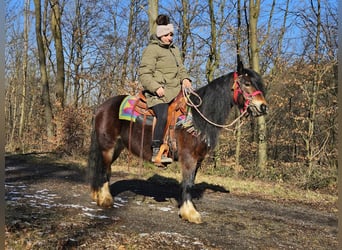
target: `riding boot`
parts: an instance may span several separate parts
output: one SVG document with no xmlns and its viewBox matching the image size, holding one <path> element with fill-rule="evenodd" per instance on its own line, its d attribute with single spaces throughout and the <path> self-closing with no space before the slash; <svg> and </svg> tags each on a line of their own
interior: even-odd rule
<svg viewBox="0 0 342 250">
<path fill-rule="evenodd" d="M 150 161 L 155 162 L 157 156 L 160 150 L 161 142 L 158 140 L 153 140 L 152 143 L 152 160 Z M 167 164 L 172 163 L 173 160 L 172 159 L 168 157 L 163 154 L 162 153 L 161 159 L 161 163 L 163 163 Z"/>
</svg>

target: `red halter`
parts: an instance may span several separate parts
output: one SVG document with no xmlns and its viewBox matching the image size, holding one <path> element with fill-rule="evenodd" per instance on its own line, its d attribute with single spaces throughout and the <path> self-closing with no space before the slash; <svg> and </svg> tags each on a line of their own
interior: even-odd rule
<svg viewBox="0 0 342 250">
<path fill-rule="evenodd" d="M 233 86 L 233 100 L 235 104 L 238 104 L 238 98 L 239 94 L 242 94 L 245 100 L 244 107 L 241 111 L 244 112 L 248 107 L 253 97 L 259 94 L 261 94 L 263 93 L 259 90 L 257 90 L 250 94 L 243 91 L 241 88 L 239 80 L 239 76 L 238 76 L 237 72 L 234 72 L 233 76 L 234 81 Z"/>
</svg>

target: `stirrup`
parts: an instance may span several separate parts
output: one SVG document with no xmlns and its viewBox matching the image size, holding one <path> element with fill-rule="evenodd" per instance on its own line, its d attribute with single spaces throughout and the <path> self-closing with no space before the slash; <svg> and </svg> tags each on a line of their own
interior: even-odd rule
<svg viewBox="0 0 342 250">
<path fill-rule="evenodd" d="M 169 164 L 173 162 L 174 161 L 170 158 L 164 155 L 162 155 L 159 161 L 157 157 L 158 156 L 152 156 L 152 160 L 151 161 L 156 164 L 161 164 L 159 163 L 165 164 Z"/>
<path fill-rule="evenodd" d="M 166 144 L 162 144 L 160 147 L 160 149 L 157 155 L 153 156 L 151 161 L 157 165 L 160 164 L 169 164 L 173 162 L 173 160 L 167 156 L 169 150 L 169 146 Z"/>
</svg>

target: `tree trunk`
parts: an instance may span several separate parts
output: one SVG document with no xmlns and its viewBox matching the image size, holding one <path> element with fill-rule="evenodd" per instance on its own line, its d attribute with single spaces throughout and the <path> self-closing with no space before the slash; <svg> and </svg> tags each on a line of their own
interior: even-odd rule
<svg viewBox="0 0 342 250">
<path fill-rule="evenodd" d="M 236 43 L 237 63 L 239 63 L 240 57 L 240 53 L 241 35 L 241 18 L 242 20 L 241 11 L 241 1 L 239 0 L 237 2 L 237 26 Z M 240 127 L 241 121 L 239 120 L 236 126 L 236 139 L 235 158 L 235 165 L 237 170 L 240 164 L 240 160 L 241 142 L 241 125 Z M 237 117 L 239 114 L 236 115 L 236 116 Z"/>
<path fill-rule="evenodd" d="M 306 141 L 307 160 L 308 170 L 308 176 L 309 178 L 312 174 L 315 159 L 314 146 L 314 141 L 313 143 L 317 111 L 317 103 L 319 88 L 319 83 L 321 80 L 320 72 L 318 68 L 320 59 L 319 58 L 321 24 L 321 17 L 320 0 L 317 0 L 317 10 L 315 10 L 312 0 L 311 0 L 311 4 L 313 12 L 315 13 L 316 21 L 315 47 L 313 66 L 317 69 L 313 72 L 316 72 L 313 79 L 312 84 L 312 92 L 310 100 L 309 112 L 308 123 L 308 129 Z"/>
<path fill-rule="evenodd" d="M 236 127 L 236 140 L 235 157 L 235 169 L 239 169 L 240 164 L 240 160 L 241 144 L 241 134 L 242 136 L 241 129 L 241 120 L 239 119 L 236 125 L 237 129 Z"/>
<path fill-rule="evenodd" d="M 134 11 L 135 7 L 135 0 L 131 0 L 130 5 L 130 10 L 128 26 L 126 42 L 125 48 L 123 56 L 122 72 L 121 79 L 121 83 L 124 87 L 127 80 L 127 71 L 129 56 L 130 49 L 132 42 L 132 36 L 134 35 L 133 28 Z"/>
<path fill-rule="evenodd" d="M 11 114 L 13 114 L 9 117 L 9 121 L 11 121 L 12 122 L 10 138 L 9 141 L 11 146 L 13 146 L 15 140 L 14 140 L 17 123 L 17 99 L 16 101 L 17 95 L 15 94 L 16 92 L 16 88 L 15 84 L 12 88 L 10 97 L 10 101 L 11 105 L 9 106 L 11 107 L 10 110 L 12 110 Z"/>
<path fill-rule="evenodd" d="M 214 1 L 212 0 L 208 0 L 209 8 L 210 26 L 211 39 L 209 56 L 207 60 L 206 67 L 206 77 L 208 82 L 211 82 L 214 78 L 214 74 L 219 64 L 220 59 L 219 54 L 219 50 L 217 44 L 217 33 L 216 22 L 217 24 L 214 5 Z M 218 144 L 216 148 L 215 148 L 213 152 L 214 164 L 215 167 L 221 165 L 221 161 L 220 150 L 219 151 L 220 144 Z"/>
<path fill-rule="evenodd" d="M 47 74 L 45 49 L 42 36 L 41 29 L 41 7 L 40 0 L 34 0 L 35 8 L 36 26 L 35 24 L 36 33 L 36 37 L 38 49 L 38 53 L 40 68 L 42 88 L 42 102 L 44 106 L 44 112 L 46 125 L 46 129 L 48 139 L 52 139 L 54 135 L 53 117 L 52 109 L 50 101 L 50 95 L 48 78 Z"/>
<path fill-rule="evenodd" d="M 188 0 L 182 0 L 182 7 L 183 11 L 182 18 L 183 26 L 183 30 L 181 33 L 182 44 L 181 47 L 181 55 L 183 62 L 185 59 L 185 57 L 187 49 L 187 40 L 190 33 L 190 24 L 188 18 L 188 14 L 189 4 Z"/>
<path fill-rule="evenodd" d="M 74 22 L 72 30 L 73 30 L 72 39 L 72 45 L 70 49 L 70 56 L 69 65 L 70 69 L 73 62 L 74 68 L 73 88 L 72 97 L 73 106 L 76 108 L 78 107 L 81 85 L 81 68 L 83 61 L 83 20 L 81 12 L 82 3 L 81 0 L 75 0 L 75 15 Z M 72 91 L 72 87 L 67 87 L 66 90 Z M 72 78 L 69 74 L 67 78 Z M 68 84 L 71 81 L 67 81 Z"/>
<path fill-rule="evenodd" d="M 54 39 L 56 58 L 57 63 L 56 86 L 56 98 L 63 109 L 64 106 L 64 84 L 65 80 L 64 63 L 63 44 L 62 40 L 61 25 L 61 16 L 60 5 L 58 0 L 50 0 L 50 4 L 52 9 L 51 16 L 51 28 Z"/>
<path fill-rule="evenodd" d="M 23 133 L 23 129 L 25 126 L 25 117 L 26 111 L 25 113 L 26 105 L 26 90 L 28 78 L 27 76 L 28 74 L 27 65 L 28 67 L 28 42 L 29 24 L 29 20 L 28 16 L 30 3 L 30 0 L 25 0 L 24 15 L 24 41 L 23 62 L 23 74 L 22 95 L 20 107 L 20 113 L 19 134 L 19 138 L 21 142 L 24 142 Z M 24 149 L 24 145 L 22 145 L 22 149 Z"/>
<path fill-rule="evenodd" d="M 75 50 L 75 54 L 71 52 L 71 57 L 73 58 L 74 66 L 74 75 L 75 75 L 73 83 L 74 87 L 73 94 L 73 105 L 76 109 L 78 106 L 78 102 L 80 87 L 80 66 L 82 62 L 82 25 L 81 6 L 81 2 L 80 0 L 76 0 L 75 3 L 75 18 L 73 30 L 73 34 L 72 38 L 75 45 L 70 47 Z"/>
<path fill-rule="evenodd" d="M 150 35 L 154 34 L 156 31 L 156 22 L 155 22 L 157 18 L 158 14 L 158 10 L 159 0 L 148 0 L 148 7 L 149 25 L 149 29 Z"/>
<path fill-rule="evenodd" d="M 259 50 L 257 32 L 257 25 L 260 9 L 260 0 L 250 0 L 249 18 L 250 23 L 249 28 L 250 50 L 251 60 L 251 66 L 256 72 L 260 73 L 259 62 Z M 262 116 L 257 118 L 258 126 L 258 155 L 257 166 L 261 173 L 263 173 L 266 167 L 267 161 L 267 153 L 266 130 L 266 123 L 265 118 L 266 117 Z"/>
<path fill-rule="evenodd" d="M 283 18 L 282 28 L 281 26 L 280 31 L 277 41 L 278 41 L 276 55 L 276 57 L 274 61 L 274 65 L 271 71 L 271 74 L 277 74 L 281 68 L 280 64 L 280 60 L 282 53 L 283 47 L 283 43 L 284 35 L 286 30 L 286 26 L 287 18 L 289 10 L 289 4 L 290 0 L 286 0 L 286 7 L 284 11 L 285 11 Z M 273 4 L 275 4 L 274 2 Z"/>
<path fill-rule="evenodd" d="M 208 81 L 208 82 L 212 81 L 214 77 L 214 73 L 219 63 L 219 55 L 217 51 L 217 38 L 216 21 L 214 9 L 214 4 L 213 0 L 209 0 L 209 11 L 211 30 L 210 28 L 211 38 L 210 51 L 206 66 L 206 77 Z"/>
<path fill-rule="evenodd" d="M 260 72 L 259 65 L 259 51 L 257 35 L 257 24 L 259 15 L 260 7 L 260 0 L 250 0 L 249 19 L 249 37 L 250 41 L 251 61 L 251 66 L 256 72 Z"/>
</svg>

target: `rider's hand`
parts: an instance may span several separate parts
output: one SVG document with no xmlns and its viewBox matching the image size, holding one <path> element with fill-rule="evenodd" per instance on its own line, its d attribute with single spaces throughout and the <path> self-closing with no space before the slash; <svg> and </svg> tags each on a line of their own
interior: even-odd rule
<svg viewBox="0 0 342 250">
<path fill-rule="evenodd" d="M 182 87 L 185 88 L 191 88 L 192 86 L 192 84 L 190 80 L 186 78 L 184 79 L 183 79 L 182 83 Z"/>
<path fill-rule="evenodd" d="M 164 89 L 165 88 L 161 87 L 156 90 L 156 95 L 157 93 L 158 97 L 163 97 L 165 93 Z"/>
</svg>

